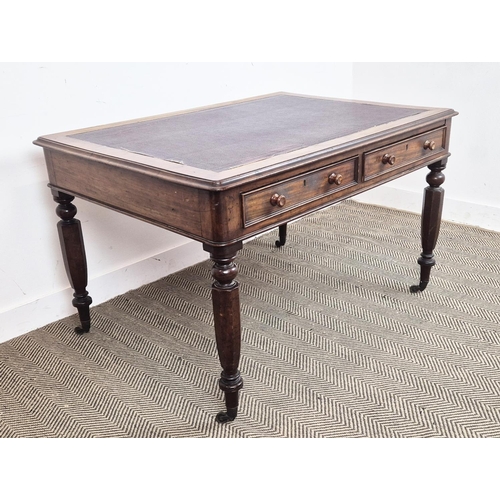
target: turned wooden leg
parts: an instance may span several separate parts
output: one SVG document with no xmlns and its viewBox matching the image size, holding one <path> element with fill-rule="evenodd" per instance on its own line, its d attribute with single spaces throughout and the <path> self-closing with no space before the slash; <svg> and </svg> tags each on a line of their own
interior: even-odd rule
<svg viewBox="0 0 500 500">
<path fill-rule="evenodd" d="M 225 394 L 226 411 L 220 412 L 216 417 L 218 422 L 225 422 L 234 420 L 237 414 L 238 402 L 238 392 L 244 386 L 238 367 L 240 357 L 241 339 L 240 307 L 239 296 L 239 285 L 235 278 L 237 274 L 237 268 L 234 262 L 237 251 L 242 248 L 242 242 L 226 247 L 214 247 L 204 244 L 204 249 L 210 253 L 211 258 L 214 263 L 212 273 L 215 281 L 212 286 L 212 297 L 216 342 L 220 363 L 223 368 L 219 382 L 219 386 Z"/>
<path fill-rule="evenodd" d="M 276 241 L 275 244 L 278 247 L 284 246 L 286 242 L 287 232 L 287 225 L 286 223 L 279 226 L 279 240 Z"/>
<path fill-rule="evenodd" d="M 421 233 L 422 246 L 423 250 L 418 260 L 419 265 L 421 266 L 420 281 L 419 285 L 414 285 L 409 289 L 414 293 L 424 290 L 429 282 L 431 269 L 435 265 L 435 261 L 433 252 L 436 245 L 439 233 L 444 196 L 444 190 L 440 187 L 446 178 L 442 172 L 446 166 L 446 159 L 428 166 L 431 171 L 426 178 L 428 185 L 424 191 L 424 195 L 422 212 Z"/>
<path fill-rule="evenodd" d="M 77 212 L 76 207 L 71 203 L 75 197 L 59 191 L 52 190 L 54 199 L 58 204 L 56 211 L 57 215 L 61 218 L 57 225 L 64 263 L 69 280 L 74 292 L 73 306 L 77 308 L 81 324 L 81 327 L 75 328 L 75 331 L 80 334 L 88 332 L 90 328 L 90 313 L 89 308 L 92 301 L 86 289 L 87 285 L 87 267 L 85 251 L 80 221 L 74 218 Z"/>
</svg>

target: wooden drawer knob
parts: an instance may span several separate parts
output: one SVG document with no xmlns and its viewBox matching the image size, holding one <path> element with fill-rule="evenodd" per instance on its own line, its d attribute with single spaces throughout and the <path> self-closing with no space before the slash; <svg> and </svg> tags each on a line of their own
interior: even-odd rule
<svg viewBox="0 0 500 500">
<path fill-rule="evenodd" d="M 396 157 L 393 155 L 388 154 L 384 154 L 384 155 L 382 158 L 382 162 L 383 164 L 387 164 L 394 165 L 396 161 Z"/>
<path fill-rule="evenodd" d="M 276 194 L 273 195 L 270 200 L 271 205 L 275 206 L 282 207 L 284 206 L 286 202 L 286 198 L 284 195 L 280 195 L 276 193 Z"/>
<path fill-rule="evenodd" d="M 435 141 L 430 140 L 426 140 L 424 143 L 423 148 L 425 149 L 434 150 L 436 146 L 436 145 Z"/>
<path fill-rule="evenodd" d="M 339 174 L 333 173 L 329 175 L 328 180 L 329 184 L 341 185 L 343 177 Z"/>
</svg>

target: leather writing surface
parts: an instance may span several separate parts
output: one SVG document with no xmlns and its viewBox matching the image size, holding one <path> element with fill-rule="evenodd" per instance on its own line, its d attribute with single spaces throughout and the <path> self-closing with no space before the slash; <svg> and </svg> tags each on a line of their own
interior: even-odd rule
<svg viewBox="0 0 500 500">
<path fill-rule="evenodd" d="M 422 109 L 389 106 L 286 95 L 267 96 L 259 99 L 213 108 L 75 134 L 71 137 L 110 147 L 125 150 L 206 170 L 218 172 L 348 135 L 379 125 L 420 113 Z"/>
</svg>

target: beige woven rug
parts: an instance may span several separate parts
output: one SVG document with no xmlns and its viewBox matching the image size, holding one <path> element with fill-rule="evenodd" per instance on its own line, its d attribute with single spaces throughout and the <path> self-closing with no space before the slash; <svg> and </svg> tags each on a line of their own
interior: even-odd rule
<svg viewBox="0 0 500 500">
<path fill-rule="evenodd" d="M 290 225 L 286 247 L 275 248 L 277 230 L 245 244 L 238 260 L 242 299 L 243 346 L 240 368 L 244 379 L 239 415 L 233 423 L 219 424 L 213 419 L 224 403 L 217 382 L 220 371 L 214 340 L 210 297 L 211 263 L 207 261 L 94 307 L 92 332 L 80 337 L 73 332 L 76 317 L 67 318 L 0 345 L 0 437 L 493 437 L 500 437 L 500 233 L 443 222 L 430 285 L 422 294 L 410 294 L 409 286 L 418 282 L 419 220 L 418 215 L 347 201 Z"/>
</svg>

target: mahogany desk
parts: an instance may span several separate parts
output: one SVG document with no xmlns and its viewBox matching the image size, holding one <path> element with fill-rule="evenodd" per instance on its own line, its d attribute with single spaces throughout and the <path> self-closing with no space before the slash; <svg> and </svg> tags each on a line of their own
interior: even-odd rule
<svg viewBox="0 0 500 500">
<path fill-rule="evenodd" d="M 76 332 L 89 332 L 91 299 L 88 294 L 86 260 L 80 223 L 75 217 L 74 197 L 79 197 L 157 225 L 201 242 L 213 261 L 212 297 L 216 340 L 222 372 L 219 384 L 225 395 L 226 411 L 217 415 L 219 422 L 233 420 L 237 415 L 238 393 L 244 384 L 238 368 L 241 342 L 239 290 L 235 258 L 245 239 L 275 227 L 280 227 L 278 246 L 285 244 L 287 222 L 343 200 L 427 165 L 429 169 L 423 202 L 422 227 L 421 279 L 419 284 L 410 288 L 413 293 L 425 289 L 434 263 L 433 251 L 438 237 L 444 192 L 442 187 L 449 146 L 451 119 L 457 113 L 450 109 L 400 106 L 277 93 L 238 101 L 120 123 L 40 137 L 34 143 L 43 147 L 53 196 L 57 203 L 58 229 L 67 273 L 74 292 L 73 305 L 78 309 L 81 325 Z"/>
</svg>

